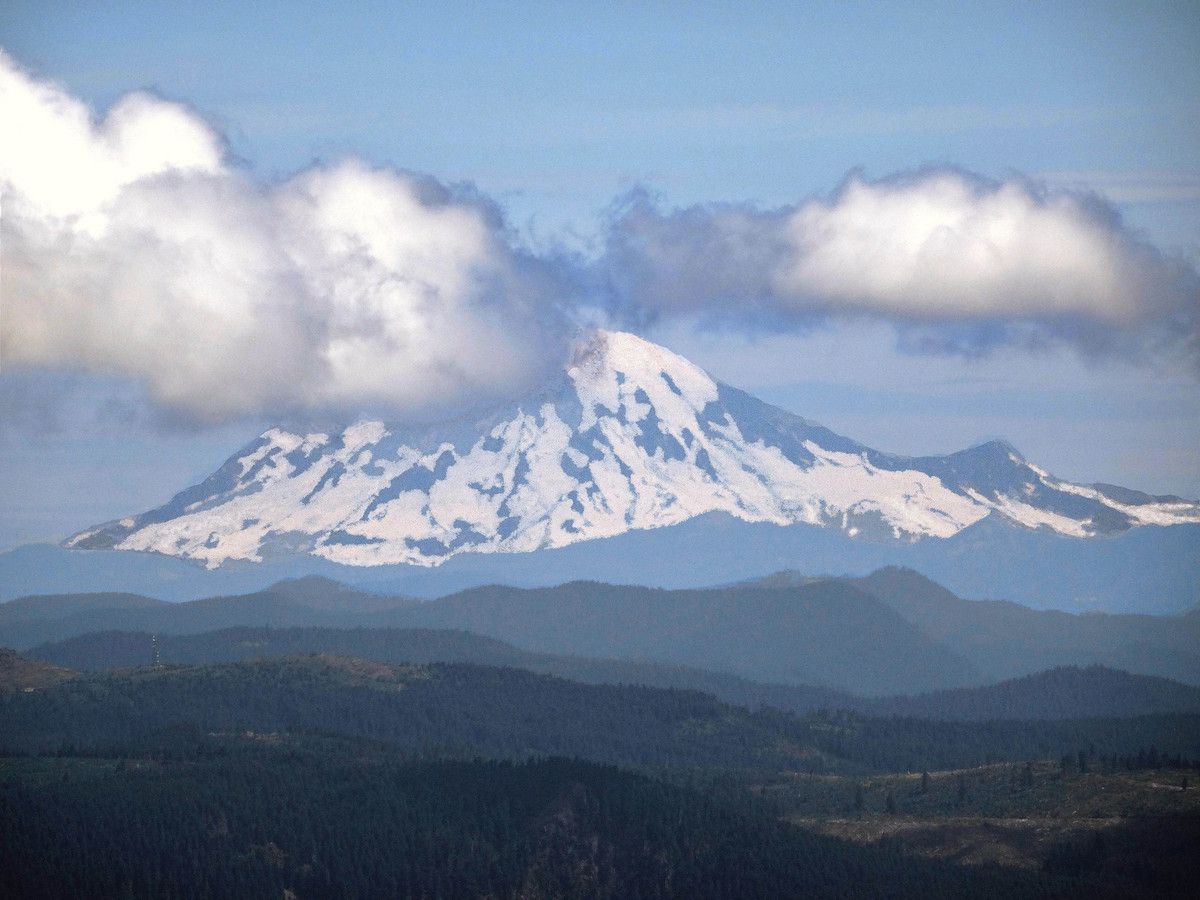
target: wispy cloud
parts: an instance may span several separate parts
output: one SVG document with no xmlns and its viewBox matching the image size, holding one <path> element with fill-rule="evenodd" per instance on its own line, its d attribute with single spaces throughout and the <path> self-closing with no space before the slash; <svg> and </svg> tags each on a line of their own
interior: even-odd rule
<svg viewBox="0 0 1200 900">
<path fill-rule="evenodd" d="M 791 139 L 890 136 L 905 134 L 952 134 L 972 131 L 1051 127 L 1120 118 L 1131 111 L 1113 107 L 1037 106 L 995 106 L 974 104 L 920 105 L 897 108 L 879 108 L 814 104 L 792 105 L 769 103 L 747 103 L 700 106 L 670 110 L 641 111 L 637 117 L 647 127 L 662 129 L 746 130 L 785 129 Z"/>
<path fill-rule="evenodd" d="M 1112 202 L 1120 204 L 1155 204 L 1200 203 L 1200 173 L 1185 173 L 1154 171 L 1117 172 L 1096 170 L 1072 172 L 1045 172 L 1040 177 L 1047 183 L 1061 188 L 1096 192 Z"/>
</svg>

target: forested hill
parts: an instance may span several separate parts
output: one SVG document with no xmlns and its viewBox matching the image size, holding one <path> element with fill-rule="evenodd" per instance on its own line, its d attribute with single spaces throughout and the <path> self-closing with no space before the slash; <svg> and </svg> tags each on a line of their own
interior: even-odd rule
<svg viewBox="0 0 1200 900">
<path fill-rule="evenodd" d="M 190 665 L 249 661 L 273 657 L 320 654 L 358 658 L 387 663 L 465 662 L 483 665 L 514 666 L 535 670 L 535 662 L 556 657 L 522 651 L 504 642 L 455 629 L 349 628 L 306 627 L 284 628 L 238 627 L 187 635 L 153 635 L 148 632 L 107 631 L 82 635 L 38 646 L 23 655 L 79 670 L 94 671 L 147 666 L 152 662 L 156 642 L 162 663 Z"/>
<path fill-rule="evenodd" d="M 0 694 L 19 691 L 24 692 L 50 687 L 74 677 L 76 673 L 68 669 L 39 660 L 26 658 L 8 648 L 0 647 Z"/>
<path fill-rule="evenodd" d="M 983 676 L 977 683 L 1014 678 L 1056 667 L 1102 665 L 1131 672 L 1165 677 L 1200 686 L 1200 614 L 1164 615 L 1118 614 L 1037 610 L 1011 601 L 965 599 L 912 569 L 888 566 L 865 577 L 842 580 L 879 600 L 935 645 L 968 660 Z M 802 590 L 822 581 L 803 573 L 783 571 L 767 577 L 737 584 L 738 589 Z M 913 687 L 897 685 L 893 692 L 913 692 Z"/>
<path fill-rule="evenodd" d="M 960 654 L 928 638 L 877 598 L 845 582 L 828 580 L 785 590 L 722 589 L 666 591 L 579 581 L 547 589 L 478 588 L 403 611 L 403 623 L 428 627 L 456 627 L 505 640 L 523 648 L 543 652 L 640 658 L 731 672 L 749 679 L 797 684 L 820 684 L 858 693 L 916 692 L 980 683 L 980 672 Z"/>
<path fill-rule="evenodd" d="M 561 754 L 623 765 L 805 771 L 919 770 L 1051 758 L 1086 747 L 1104 755 L 1129 754 L 1150 746 L 1172 755 L 1200 759 L 1200 715 L 1173 715 L 1038 722 L 959 722 L 867 716 L 846 712 L 799 717 L 771 710 L 752 712 L 698 692 L 623 685 L 588 685 L 517 669 L 453 664 L 395 665 L 321 656 L 206 666 L 151 669 L 81 676 L 55 687 L 0 697 L 0 753 L 90 751 L 154 745 L 181 733 L 318 733 L 373 738 L 413 754 L 515 758 Z"/>
<path fill-rule="evenodd" d="M 0 751 L 46 753 L 63 747 L 94 748 L 146 742 L 175 727 L 218 732 L 297 733 L 320 732 L 381 739 L 412 753 L 517 758 L 533 755 L 566 755 L 631 765 L 707 766 L 782 769 L 824 764 L 819 755 L 804 743 L 805 731 L 794 719 L 778 714 L 755 714 L 700 693 L 629 686 L 585 685 L 518 669 L 449 664 L 391 665 L 324 655 L 197 667 L 176 667 L 80 677 L 53 689 L 0 699 Z"/>
<path fill-rule="evenodd" d="M 968 600 L 957 596 L 941 585 L 910 569 L 889 566 L 851 583 L 881 600 L 930 639 L 946 645 L 970 659 L 993 679 L 1013 678 L 1058 666 L 1102 664 L 1117 669 L 1172 678 L 1191 684 L 1200 684 L 1200 618 L 1183 615 L 1159 615 L 1088 613 L 1075 614 L 1052 610 L 1037 610 L 1005 600 Z"/>
<path fill-rule="evenodd" d="M 1107 716 L 1132 716 L 1170 712 L 1200 712 L 1200 688 L 1163 678 L 1137 675 L 1096 665 L 1088 667 L 1060 667 L 1020 678 L 975 688 L 945 691 L 912 697 L 897 697 L 868 701 L 857 708 L 867 711 L 914 717 L 959 720 L 1018 719 L 1062 719 Z"/>
<path fill-rule="evenodd" d="M 1163 678 L 1135 675 L 1103 667 L 1064 667 L 991 685 L 912 696 L 869 698 L 817 686 L 754 682 L 731 674 L 639 660 L 586 658 L 521 650 L 501 641 L 453 629 L 234 628 L 194 635 L 160 635 L 157 643 L 162 661 L 169 664 L 207 664 L 306 654 L 326 654 L 393 663 L 462 663 L 517 667 L 587 683 L 632 684 L 703 691 L 729 703 L 755 708 L 770 707 L 803 714 L 822 709 L 845 709 L 873 715 L 892 715 L 959 720 L 1014 719 L 1060 719 L 1200 711 L 1200 689 Z M 148 665 L 155 649 L 151 634 L 141 632 L 101 632 L 33 648 L 26 656 L 70 669 L 96 671 Z"/>
<path fill-rule="evenodd" d="M 293 627 L 458 629 L 505 642 L 527 653 L 648 660 L 660 664 L 722 671 L 758 682 L 821 686 L 836 691 L 881 697 L 971 687 L 1065 666 L 1103 666 L 1200 685 L 1200 618 L 1193 616 L 1080 615 L 1036 611 L 1013 603 L 964 600 L 910 570 L 888 569 L 864 579 L 771 579 L 767 586 L 748 584 L 723 588 L 671 591 L 579 581 L 545 589 L 479 588 L 427 602 L 365 594 L 319 578 L 286 583 L 256 594 L 170 604 L 139 598 L 93 595 L 86 599 L 30 598 L 0 605 L 0 644 L 21 650 L 97 631 L 133 631 L 171 635 L 193 634 L 233 627 Z"/>
<path fill-rule="evenodd" d="M 21 649 L 94 631 L 116 630 L 187 634 L 234 626 L 285 626 L 388 627 L 460 629 L 502 640 L 528 651 L 598 657 L 634 657 L 672 664 L 719 669 L 752 679 L 799 684 L 819 684 L 862 693 L 918 692 L 974 684 L 985 679 L 963 656 L 929 639 L 879 599 L 851 585 L 831 580 L 779 591 L 729 588 L 697 591 L 667 591 L 578 581 L 549 589 L 482 588 L 423 603 L 342 591 L 335 602 L 320 602 L 320 590 L 300 596 L 280 587 L 244 597 L 208 599 L 144 609 L 90 610 L 58 622 L 28 614 L 7 615 L 0 604 L 0 644 Z"/>
<path fill-rule="evenodd" d="M 373 660 L 386 663 L 468 663 L 492 666 L 510 666 L 587 683 L 628 684 L 702 691 L 727 702 L 754 708 L 766 706 L 802 713 L 824 708 L 856 708 L 864 700 L 849 693 L 816 686 L 758 683 L 726 673 L 636 659 L 596 658 L 525 651 L 498 640 L 455 629 L 343 628 L 233 628 L 193 635 L 158 635 L 157 642 L 164 663 L 191 665 L 252 660 L 292 655 L 323 654 Z M 25 656 L 72 669 L 94 671 L 145 666 L 153 660 L 154 638 L 147 632 L 99 632 L 33 648 Z"/>
<path fill-rule="evenodd" d="M 413 605 L 416 601 L 403 597 L 386 597 L 358 591 L 328 579 L 309 577 L 280 582 L 268 589 L 245 595 L 211 597 L 176 604 L 134 594 L 103 593 L 29 596 L 0 604 L 0 644 L 22 650 L 42 643 L 100 631 L 121 630 L 153 632 L 163 634 L 187 634 L 239 626 L 323 626 L 346 627 L 365 623 L 364 617 Z"/>
<path fill-rule="evenodd" d="M 29 770 L 24 781 L 0 780 L 0 895 L 10 897 L 482 897 L 551 900 L 566 897 L 890 897 L 1042 897 L 1082 886 L 1080 881 L 1029 871 L 958 866 L 806 833 L 749 804 L 707 795 L 580 760 L 403 762 L 357 744 L 342 750 L 326 742 L 317 753 L 299 744 L 209 747 L 206 753 L 165 764 L 144 760 L 63 759 L 52 765 L 53 779 L 40 778 L 39 762 L 17 761 L 10 772 Z"/>
<path fill-rule="evenodd" d="M 1042 721 L 951 721 L 822 710 L 805 716 L 733 706 L 696 691 L 578 682 L 510 667 L 441 663 L 395 664 L 314 654 L 197 666 L 174 665 L 77 674 L 0 694 L 0 896 L 472 896 L 554 898 L 565 896 L 1094 897 L 1155 896 L 1191 884 L 1188 850 L 1196 832 L 1193 819 L 1167 819 L 1131 830 L 1104 825 L 1103 844 L 1078 842 L 1078 822 L 1046 826 L 1053 842 L 1010 865 L 958 865 L 954 843 L 983 826 L 952 817 L 1049 808 L 1093 817 L 1105 809 L 1165 811 L 1173 817 L 1195 808 L 1186 785 L 1200 758 L 1200 714 Z M 461 632 L 397 632 L 432 653 L 484 647 L 501 656 L 520 652 Z M 846 833 L 815 834 L 797 813 L 814 808 L 842 817 Z M 912 811 L 938 814 L 919 834 L 902 835 Z M 275 648 L 311 639 L 316 629 L 284 633 Z M 862 846 L 852 832 L 878 833 L 886 837 Z M 927 849 L 923 842 L 931 827 L 948 831 Z M 1027 840 L 1022 827 L 995 845 Z"/>
</svg>

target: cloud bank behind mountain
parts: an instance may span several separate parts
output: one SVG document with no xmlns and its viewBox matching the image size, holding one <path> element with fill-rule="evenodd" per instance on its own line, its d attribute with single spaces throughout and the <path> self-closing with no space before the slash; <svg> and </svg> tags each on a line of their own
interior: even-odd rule
<svg viewBox="0 0 1200 900">
<path fill-rule="evenodd" d="M 262 181 L 231 159 L 222 135 L 191 108 L 145 93 L 128 94 L 102 115 L 0 54 L 0 202 L 0 365 L 123 376 L 138 381 L 161 408 L 198 422 L 291 412 L 352 414 L 368 408 L 398 418 L 425 416 L 455 406 L 519 394 L 562 364 L 581 325 L 594 322 L 634 328 L 677 317 L 709 318 L 752 328 L 790 329 L 834 318 L 870 317 L 895 323 L 906 346 L 925 351 L 975 353 L 999 344 L 1067 342 L 1086 351 L 1139 357 L 1200 356 L 1197 273 L 1189 264 L 1157 250 L 1128 229 L 1112 207 L 1093 195 L 1049 190 L 1017 176 L 997 183 L 954 169 L 925 169 L 873 182 L 855 173 L 833 194 L 771 211 L 730 203 L 668 210 L 642 191 L 625 198 L 608 217 L 603 250 L 592 258 L 530 251 L 507 224 L 497 205 L 471 189 L 350 159 L 310 168 L 282 181 Z"/>
</svg>

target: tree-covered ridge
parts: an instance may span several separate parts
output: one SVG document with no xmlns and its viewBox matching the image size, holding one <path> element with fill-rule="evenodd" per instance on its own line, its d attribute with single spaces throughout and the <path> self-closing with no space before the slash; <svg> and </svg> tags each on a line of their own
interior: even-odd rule
<svg viewBox="0 0 1200 900">
<path fill-rule="evenodd" d="M 655 767 L 710 767 L 780 771 L 906 771 L 1052 758 L 1088 746 L 1103 754 L 1122 755 L 1153 744 L 1162 752 L 1200 758 L 1200 715 L 1176 715 L 1049 721 L 957 722 L 895 717 L 873 717 L 847 711 L 814 713 L 803 717 L 768 709 L 753 712 L 699 692 L 628 685 L 585 684 L 513 668 L 452 664 L 399 665 L 314 655 L 195 667 L 136 670 L 87 675 L 48 690 L 12 695 L 0 701 L 0 751 L 41 753 L 106 747 L 147 740 L 163 730 L 185 725 L 212 732 L 325 733 L 382 740 L 409 753 L 514 758 L 543 755 L 571 755 L 609 763 Z"/>
<path fill-rule="evenodd" d="M 0 647 L 0 694 L 18 691 L 30 691 L 50 687 L 75 677 L 76 673 L 67 668 L 58 666 L 39 660 L 24 657 L 7 648 Z"/>
<path fill-rule="evenodd" d="M 329 746 L 318 749 L 232 745 L 165 760 L 127 758 L 6 761 L 0 781 L 0 895 L 15 897 L 107 896 L 486 897 L 822 897 L 1043 896 L 1066 889 L 1071 882 L 1034 873 L 965 869 L 802 832 L 749 803 L 696 792 L 596 764 L 558 759 L 513 763 L 476 761 L 404 762 L 370 749 Z"/>
<path fill-rule="evenodd" d="M 938 769 L 952 769 L 1074 756 L 1081 747 L 1105 756 L 1124 756 L 1155 746 L 1158 752 L 1187 759 L 1200 759 L 1200 714 L 1181 714 L 1054 720 L 953 721 L 895 716 L 873 717 L 842 711 L 828 711 L 803 718 L 815 748 L 867 771 L 910 772 Z"/>
<path fill-rule="evenodd" d="M 1008 600 L 966 600 L 911 568 L 887 567 L 849 582 L 880 600 L 920 630 L 927 637 L 969 658 L 991 680 L 1014 678 L 1055 667 L 1071 665 L 1086 666 L 1098 663 L 1117 669 L 1171 678 L 1195 685 L 1200 684 L 1200 619 L 1195 616 L 1093 613 L 1070 613 L 1057 610 L 1036 610 Z"/>
<path fill-rule="evenodd" d="M 413 753 L 520 758 L 535 755 L 576 755 L 607 762 L 653 766 L 726 766 L 776 769 L 823 763 L 802 739 L 804 730 L 792 719 L 730 706 L 698 692 L 611 685 L 585 685 L 518 669 L 454 664 L 396 665 L 322 656 L 206 666 L 140 670 L 82 677 L 53 690 L 16 696 L 0 704 L 0 747 L 11 752 L 52 752 L 64 746 L 98 748 L 147 738 L 158 730 L 183 725 L 224 732 L 324 732 L 381 739 Z"/>
<path fill-rule="evenodd" d="M 256 594 L 168 604 L 125 599 L 119 608 L 109 608 L 115 595 L 46 600 L 50 608 L 71 610 L 55 617 L 33 598 L 0 605 L 0 643 L 21 650 L 98 631 L 142 631 L 166 637 L 234 627 L 311 627 L 464 630 L 537 654 L 645 660 L 664 665 L 717 670 L 751 681 L 816 686 L 876 697 L 978 686 L 1063 666 L 1103 666 L 1200 685 L 1200 620 L 1190 616 L 1081 615 L 1033 610 L 1013 603 L 963 600 L 914 572 L 892 569 L 861 579 L 799 579 L 795 585 L 774 578 L 766 587 L 747 584 L 700 590 L 663 590 L 580 581 L 542 589 L 483 587 L 426 602 L 360 593 L 323 580 L 284 584 Z"/>
<path fill-rule="evenodd" d="M 918 696 L 887 698 L 874 702 L 875 711 L 905 716 L 962 720 L 1014 719 L 1062 719 L 1113 716 L 1132 716 L 1181 711 L 1200 712 L 1200 688 L 1159 677 L 1133 674 L 1099 665 L 1086 667 L 1065 666 L 981 687 L 950 690 Z"/>
<path fill-rule="evenodd" d="M 215 596 L 183 602 L 167 602 L 135 594 L 95 593 L 31 596 L 0 603 L 0 644 L 22 650 L 47 641 L 56 641 L 99 631 L 116 630 L 144 631 L 162 634 L 190 634 L 230 627 L 292 627 L 305 626 L 348 627 L 373 623 L 367 618 L 411 605 L 416 601 L 400 596 L 382 596 L 355 590 L 325 578 L 303 578 L 283 581 L 267 589 L 243 595 Z"/>
<path fill-rule="evenodd" d="M 517 667 L 588 683 L 633 684 L 704 691 L 728 703 L 755 708 L 769 707 L 804 714 L 823 709 L 846 709 L 873 716 L 893 715 L 960 720 L 1014 719 L 1060 719 L 1200 711 L 1200 688 L 1156 677 L 1135 675 L 1101 666 L 1063 667 L 990 685 L 911 696 L 868 698 L 820 686 L 755 682 L 731 674 L 643 660 L 590 658 L 521 650 L 504 642 L 455 629 L 313 628 L 236 628 L 191 635 L 153 635 L 142 632 L 105 632 L 80 636 L 34 648 L 25 655 L 67 668 L 96 671 L 150 664 L 156 645 L 163 662 L 195 665 L 319 653 L 397 663 L 459 662 Z"/>
<path fill-rule="evenodd" d="M 162 663 L 189 665 L 247 661 L 275 657 L 314 654 L 344 656 L 390 663 L 464 662 L 485 665 L 514 666 L 541 672 L 556 657 L 520 650 L 504 642 L 455 629 L 345 628 L 309 627 L 237 627 L 196 634 L 152 634 L 148 632 L 111 631 L 86 634 L 32 648 L 23 655 L 79 670 L 95 671 L 146 666 L 152 662 L 156 643 Z M 576 658 L 581 662 L 607 663 Z"/>
<path fill-rule="evenodd" d="M 157 644 L 163 662 L 189 665 L 252 660 L 286 655 L 325 654 L 371 659 L 382 662 L 456 662 L 517 667 L 586 683 L 632 684 L 703 691 L 730 703 L 756 708 L 766 706 L 802 713 L 822 708 L 853 708 L 863 699 L 831 688 L 754 682 L 731 674 L 639 659 L 596 658 L 522 650 L 506 642 L 456 629 L 410 628 L 309 628 L 235 628 L 190 635 L 157 635 Z M 149 633 L 112 631 L 87 634 L 33 648 L 24 655 L 78 670 L 96 671 L 148 665 L 153 659 L 155 637 Z"/>
</svg>

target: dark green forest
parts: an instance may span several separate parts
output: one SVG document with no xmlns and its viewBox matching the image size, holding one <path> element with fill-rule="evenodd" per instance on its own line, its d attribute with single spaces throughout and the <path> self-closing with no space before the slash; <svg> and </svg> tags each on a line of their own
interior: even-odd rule
<svg viewBox="0 0 1200 900">
<path fill-rule="evenodd" d="M 11 753 L 93 752 L 185 725 L 218 732 L 322 732 L 384 740 L 411 753 L 490 756 L 517 759 L 543 755 L 577 756 L 607 763 L 651 767 L 706 766 L 723 768 L 813 771 L 907 771 L 1053 758 L 1085 746 L 1105 755 L 1129 754 L 1151 745 L 1168 754 L 1200 759 L 1200 714 L 1053 721 L 957 722 L 824 711 L 801 717 L 770 709 L 754 712 L 694 691 L 627 685 L 590 685 L 516 669 L 459 664 L 391 665 L 321 655 L 195 667 L 131 670 L 82 676 L 52 688 L 0 697 L 0 750 Z"/>
<path fill-rule="evenodd" d="M 164 761 L 139 759 L 59 760 L 36 769 L 8 763 L 0 787 L 0 894 L 11 897 L 112 896 L 200 897 L 231 896 L 361 897 L 366 896 L 620 897 L 953 896 L 1044 896 L 1065 891 L 1070 881 L 1056 876 L 995 870 L 971 871 L 805 833 L 747 802 L 719 798 L 578 760 L 402 762 L 370 747 L 303 745 L 290 749 L 229 744 L 196 749 L 197 758 Z"/>
<path fill-rule="evenodd" d="M 594 658 L 531 652 L 498 640 L 455 629 L 354 628 L 303 627 L 291 628 L 249 628 L 239 627 L 191 635 L 157 635 L 141 632 L 112 631 L 75 637 L 31 649 L 26 656 L 73 669 L 91 671 L 147 665 L 157 648 L 163 662 L 189 664 L 244 661 L 301 654 L 327 654 L 394 663 L 444 662 L 516 667 L 587 683 L 631 684 L 698 690 L 733 704 L 754 708 L 769 707 L 805 714 L 823 709 L 851 710 L 873 716 L 897 715 L 957 720 L 1034 719 L 1129 716 L 1173 712 L 1200 712 L 1200 688 L 1153 676 L 1137 675 L 1097 665 L 1062 667 L 985 686 L 942 691 L 913 696 L 865 697 L 825 687 L 756 682 L 727 673 L 642 660 Z"/>
<path fill-rule="evenodd" d="M 53 640 L 23 653 L 0 652 L 0 897 L 183 897 L 1092 897 L 1195 896 L 1194 846 L 1200 838 L 1200 689 L 1179 681 L 1097 665 L 1132 639 L 1166 671 L 1192 672 L 1188 633 L 1165 636 L 1166 619 L 1046 616 L 1011 604 L 968 604 L 913 574 L 895 570 L 860 580 L 672 592 L 579 583 L 541 591 L 484 588 L 424 605 L 305 580 L 253 595 L 170 605 L 130 595 L 36 598 L 0 605 L 0 632 Z M 977 664 L 1027 639 L 1025 666 L 1048 655 L 1057 634 L 1074 620 L 1086 635 L 1063 648 L 1057 666 L 998 681 Z M 805 684 L 814 671 L 837 679 Z"/>
</svg>

